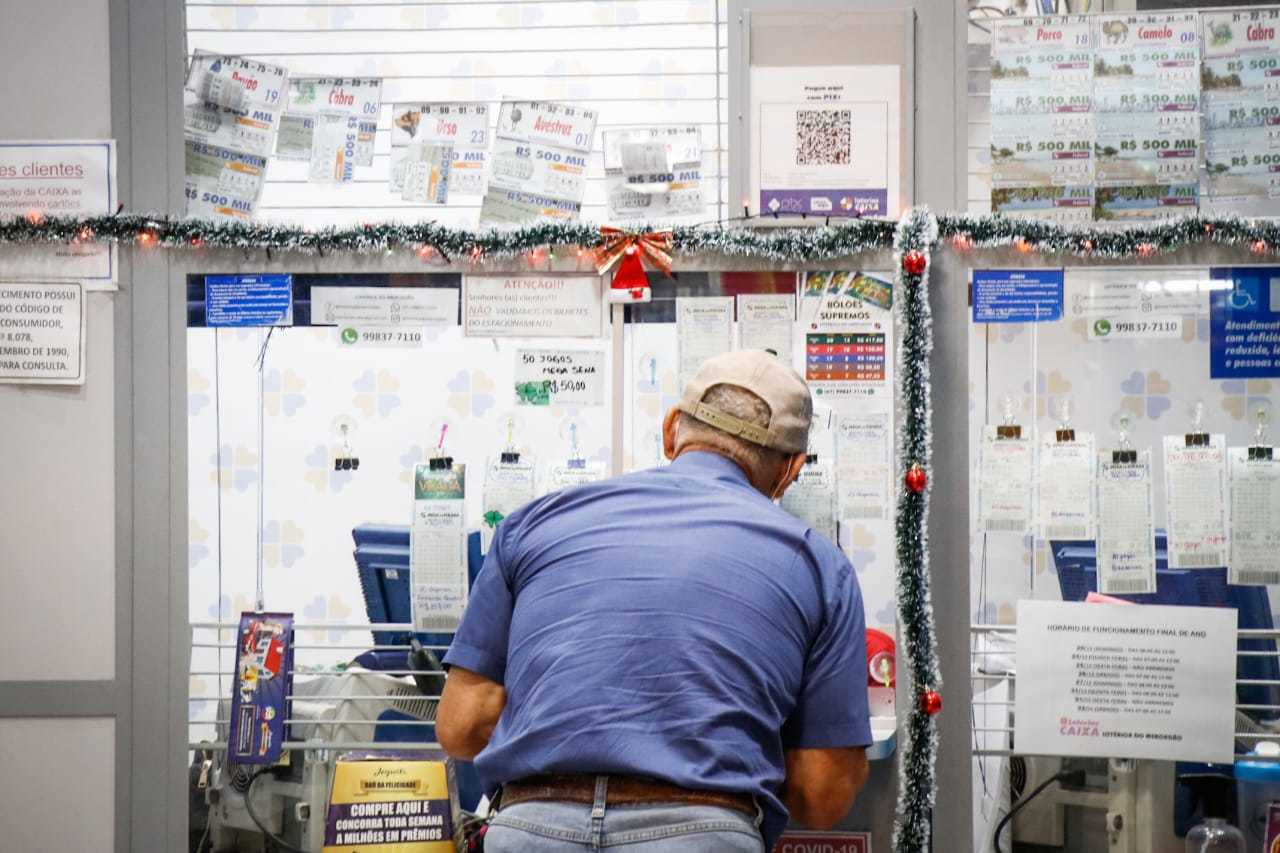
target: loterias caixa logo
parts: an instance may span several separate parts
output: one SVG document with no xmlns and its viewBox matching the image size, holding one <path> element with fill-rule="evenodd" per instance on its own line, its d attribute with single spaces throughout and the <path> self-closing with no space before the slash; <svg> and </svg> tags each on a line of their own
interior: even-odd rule
<svg viewBox="0 0 1280 853">
<path fill-rule="evenodd" d="M 1060 717 L 1060 734 L 1069 737 L 1100 737 L 1100 722 L 1096 720 L 1079 719 Z"/>
</svg>

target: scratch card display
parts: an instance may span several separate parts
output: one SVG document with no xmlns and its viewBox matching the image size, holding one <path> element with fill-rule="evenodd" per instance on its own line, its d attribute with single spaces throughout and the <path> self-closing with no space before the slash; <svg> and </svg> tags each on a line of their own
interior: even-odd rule
<svg viewBox="0 0 1280 853">
<path fill-rule="evenodd" d="M 293 615 L 288 613 L 242 613 L 236 637 L 236 657 L 228 741 L 229 758 L 235 764 L 274 764 L 280 759 L 285 735 L 285 721 L 288 717 L 288 698 L 291 693 L 293 666 Z"/>
<path fill-rule="evenodd" d="M 412 162 L 432 161 L 442 153 L 435 149 L 448 145 L 448 165 L 441 163 L 438 168 L 442 176 L 447 174 L 446 199 L 448 194 L 481 195 L 484 189 L 490 130 L 491 109 L 484 103 L 430 103 L 397 104 L 393 109 L 391 135 L 392 150 L 389 190 L 405 199 L 404 181 Z M 423 194 L 414 189 L 412 201 Z"/>
</svg>

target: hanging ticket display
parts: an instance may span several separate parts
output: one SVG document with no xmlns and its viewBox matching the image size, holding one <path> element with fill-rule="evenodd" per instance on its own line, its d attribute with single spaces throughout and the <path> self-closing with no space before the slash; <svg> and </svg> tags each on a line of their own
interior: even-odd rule
<svg viewBox="0 0 1280 853">
<path fill-rule="evenodd" d="M 806 464 L 795 481 L 788 488 L 780 502 L 781 507 L 804 522 L 815 531 L 825 536 L 834 543 L 837 541 L 836 496 L 834 466 L 830 459 L 824 460 L 820 457 L 818 461 Z"/>
<path fill-rule="evenodd" d="M 997 438 L 997 426 L 989 425 L 984 428 L 980 468 L 979 503 L 979 526 L 984 533 L 1001 532 L 1026 533 L 1031 521 L 1032 450 L 1031 443 L 1025 438 Z"/>
<path fill-rule="evenodd" d="M 1163 441 L 1167 532 L 1168 563 L 1170 568 L 1198 568 L 1219 567 L 1227 564 L 1225 437 L 1219 433 L 1208 437 L 1208 443 L 1191 446 L 1183 435 L 1165 436 Z"/>
<path fill-rule="evenodd" d="M 816 403 L 810 423 L 807 451 L 808 458 L 797 479 L 785 492 L 780 502 L 781 507 L 806 523 L 813 529 L 836 543 L 838 534 L 836 510 L 836 442 L 834 429 L 835 413 L 830 407 Z"/>
<path fill-rule="evenodd" d="M 399 162 L 402 200 L 424 204 L 444 204 L 448 201 L 454 156 L 452 145 L 421 142 L 410 144 L 405 151 L 403 159 Z"/>
<path fill-rule="evenodd" d="M 544 485 L 544 492 L 552 492 L 605 479 L 607 474 L 604 461 L 575 460 L 579 464 L 561 463 L 550 466 L 547 470 Z"/>
<path fill-rule="evenodd" d="M 310 181 L 320 183 L 346 183 L 353 180 L 359 134 L 359 122 L 357 116 L 338 113 L 323 113 L 316 116 L 308 175 Z"/>
<path fill-rule="evenodd" d="M 380 111 L 382 80 L 375 78 L 289 78 L 287 110 L 281 118 L 275 153 L 277 158 L 288 160 L 311 160 L 317 115 L 324 113 L 355 116 L 357 122 L 357 137 L 354 155 L 354 165 L 371 166 L 378 116 Z"/>
<path fill-rule="evenodd" d="M 398 104 L 393 108 L 389 188 L 392 193 L 404 195 L 408 164 L 417 161 L 437 162 L 441 155 L 437 150 L 446 146 L 448 155 L 446 201 L 448 194 L 479 195 L 484 192 L 484 179 L 488 154 L 490 108 L 484 103 L 442 103 Z M 440 165 L 442 175 L 446 167 Z"/>
<path fill-rule="evenodd" d="M 1109 450 L 1098 455 L 1098 494 L 1097 567 L 1099 592 L 1106 594 L 1154 593 L 1156 589 L 1154 526 L 1150 450 L 1137 453 L 1134 462 L 1117 462 Z"/>
<path fill-rule="evenodd" d="M 734 301 L 732 297 L 694 297 L 676 299 L 679 376 L 679 383 L 681 388 L 695 375 L 705 360 L 732 350 L 732 328 Z"/>
<path fill-rule="evenodd" d="M 189 216 L 227 218 L 245 220 L 252 218 L 264 186 L 267 158 L 189 140 L 185 141 L 185 181 L 186 209 Z"/>
<path fill-rule="evenodd" d="M 269 156 L 273 150 L 287 91 L 287 69 L 238 57 L 197 53 L 190 65 L 184 93 L 184 131 L 186 139 L 263 157 Z"/>
<path fill-rule="evenodd" d="M 480 212 L 480 223 L 522 223 L 538 218 L 577 219 L 580 213 L 585 184 L 588 157 L 591 149 L 597 117 L 597 112 L 570 105 L 557 103 L 506 100 L 501 103 L 489 173 L 489 182 Z"/>
<path fill-rule="evenodd" d="M 465 506 L 465 466 L 459 464 L 433 471 L 427 463 L 415 467 L 413 518 L 410 549 L 411 613 L 415 631 L 453 631 L 459 625 L 468 597 L 468 570 L 466 552 Z"/>
<path fill-rule="evenodd" d="M 1257 453 L 1255 448 L 1235 447 L 1229 449 L 1231 507 L 1230 514 L 1229 584 L 1280 584 L 1280 459 L 1276 459 L 1273 448 L 1261 448 L 1272 453 Z"/>
<path fill-rule="evenodd" d="M 497 526 L 505 517 L 535 498 L 535 465 L 531 458 L 522 454 L 516 462 L 506 462 L 492 459 L 486 468 L 482 504 L 483 517 L 482 532 L 482 549 L 487 553 Z"/>
<path fill-rule="evenodd" d="M 699 127 L 660 127 L 607 131 L 603 133 L 605 177 L 609 220 L 642 219 L 664 223 L 675 217 L 703 214 L 704 206 L 701 171 L 702 157 Z"/>
<path fill-rule="evenodd" d="M 859 414 L 838 417 L 836 432 L 837 474 L 837 511 L 839 520 L 887 519 L 890 500 L 890 446 L 889 415 L 882 413 Z"/>
<path fill-rule="evenodd" d="M 740 294 L 736 297 L 740 348 L 772 350 L 787 364 L 791 363 L 793 347 L 794 312 L 795 300 L 791 294 Z"/>
<path fill-rule="evenodd" d="M 1095 535 L 1095 466 L 1096 462 L 1094 436 L 1088 433 L 1077 433 L 1073 441 L 1058 441 L 1054 435 L 1044 436 L 1040 449 L 1037 484 L 1038 534 L 1042 539 L 1091 540 Z"/>
</svg>

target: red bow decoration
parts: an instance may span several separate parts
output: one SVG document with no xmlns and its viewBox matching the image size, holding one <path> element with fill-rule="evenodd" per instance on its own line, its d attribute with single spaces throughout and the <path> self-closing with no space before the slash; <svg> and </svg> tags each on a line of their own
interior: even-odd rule
<svg viewBox="0 0 1280 853">
<path fill-rule="evenodd" d="M 612 279 L 611 301 L 632 302 L 649 301 L 649 286 L 642 259 L 646 259 L 654 266 L 668 276 L 672 273 L 672 233 L 668 231 L 643 233 L 626 232 L 620 229 L 605 226 L 600 229 L 603 242 L 594 252 L 598 273 L 603 274 L 618 263 L 618 267 Z"/>
</svg>

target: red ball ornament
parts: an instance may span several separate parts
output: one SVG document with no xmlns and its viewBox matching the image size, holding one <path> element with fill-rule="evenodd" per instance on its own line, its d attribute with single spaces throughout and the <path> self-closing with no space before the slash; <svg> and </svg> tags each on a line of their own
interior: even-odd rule
<svg viewBox="0 0 1280 853">
<path fill-rule="evenodd" d="M 927 690 L 921 694 L 920 701 L 920 707 L 923 712 L 930 716 L 936 716 L 942 709 L 942 697 L 937 691 Z"/>
<path fill-rule="evenodd" d="M 928 482 L 927 472 L 917 463 L 913 463 L 905 475 L 904 480 L 906 486 L 913 492 L 918 494 L 923 492 Z"/>
<path fill-rule="evenodd" d="M 902 260 L 902 268 L 910 275 L 917 276 L 921 275 L 925 272 L 927 264 L 927 259 L 924 253 L 918 250 L 911 250 L 904 254 Z"/>
</svg>

